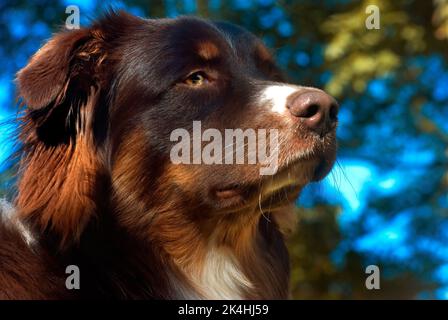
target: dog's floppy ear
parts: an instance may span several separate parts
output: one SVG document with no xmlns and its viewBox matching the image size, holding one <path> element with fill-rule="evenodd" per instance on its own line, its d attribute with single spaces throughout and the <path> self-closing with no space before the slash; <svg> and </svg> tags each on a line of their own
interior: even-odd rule
<svg viewBox="0 0 448 320">
<path fill-rule="evenodd" d="M 120 56 L 118 47 L 122 38 L 128 36 L 137 28 L 141 27 L 142 20 L 122 12 L 111 12 L 88 28 L 59 32 L 34 55 L 26 66 L 17 75 L 18 94 L 26 108 L 23 113 L 19 136 L 22 146 L 19 170 L 16 204 L 18 215 L 41 232 L 49 233 L 63 248 L 79 240 L 85 228 L 97 213 L 103 211 L 100 206 L 107 205 L 109 179 L 107 168 L 105 139 L 108 128 L 108 102 L 110 98 L 109 89 L 113 80 L 113 71 Z"/>
<path fill-rule="evenodd" d="M 58 98 L 61 99 L 70 76 L 71 68 L 83 54 L 82 47 L 92 40 L 90 29 L 80 29 L 70 32 L 63 32 L 56 35 L 39 50 L 35 54 L 31 59 L 27 66 L 22 69 L 17 75 L 17 84 L 19 95 L 27 107 L 34 110 L 45 107 Z M 84 55 L 89 59 L 88 52 L 84 52 Z"/>
<path fill-rule="evenodd" d="M 98 119 L 96 112 L 102 92 L 105 76 L 104 67 L 107 55 L 103 30 L 98 25 L 90 28 L 59 32 L 34 55 L 26 66 L 17 75 L 18 94 L 26 108 L 22 119 L 20 137 L 22 147 L 16 203 L 19 215 L 40 230 L 49 230 L 59 238 L 62 246 L 79 238 L 85 226 L 97 210 L 96 204 L 97 192 L 102 175 L 100 153 L 93 133 L 94 119 L 106 124 L 108 119 Z"/>
</svg>

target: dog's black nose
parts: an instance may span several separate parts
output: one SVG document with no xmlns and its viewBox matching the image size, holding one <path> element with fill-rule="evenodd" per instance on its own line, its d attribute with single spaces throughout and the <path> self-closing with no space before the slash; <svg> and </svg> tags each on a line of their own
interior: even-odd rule
<svg viewBox="0 0 448 320">
<path fill-rule="evenodd" d="M 335 99 L 323 91 L 316 89 L 311 90 L 301 91 L 290 96 L 287 101 L 287 107 L 292 115 L 302 120 L 303 124 L 309 129 L 322 135 L 327 133 L 334 128 L 337 121 L 337 116 L 339 107 Z"/>
</svg>

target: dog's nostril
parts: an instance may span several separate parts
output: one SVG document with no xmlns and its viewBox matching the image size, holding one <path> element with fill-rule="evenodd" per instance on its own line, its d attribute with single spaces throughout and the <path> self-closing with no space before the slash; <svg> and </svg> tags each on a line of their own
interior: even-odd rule
<svg viewBox="0 0 448 320">
<path fill-rule="evenodd" d="M 317 114 L 318 113 L 320 108 L 319 105 L 316 104 L 312 104 L 307 108 L 302 116 L 304 118 L 310 118 Z"/>
</svg>

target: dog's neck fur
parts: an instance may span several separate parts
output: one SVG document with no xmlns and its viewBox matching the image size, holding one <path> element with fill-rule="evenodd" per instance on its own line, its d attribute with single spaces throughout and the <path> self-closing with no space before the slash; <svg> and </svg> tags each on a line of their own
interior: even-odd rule
<svg viewBox="0 0 448 320">
<path fill-rule="evenodd" d="M 149 232 L 150 237 L 145 241 L 129 235 L 133 233 L 118 227 L 111 214 L 102 212 L 97 214 L 101 221 L 91 221 L 77 243 L 60 251 L 54 236 L 50 231 L 39 236 L 39 231 L 35 228 L 32 247 L 38 245 L 50 253 L 56 255 L 63 271 L 69 263 L 79 266 L 83 279 L 79 296 L 83 298 L 96 298 L 101 297 L 122 298 L 193 299 L 279 299 L 288 297 L 289 261 L 282 234 L 277 230 L 277 224 L 258 213 L 242 214 L 237 217 L 225 217 L 209 222 L 215 224 L 214 232 L 207 234 L 201 233 L 200 226 L 191 224 L 179 217 L 175 219 L 154 219 Z M 162 232 L 175 227 L 169 223 L 182 225 L 182 231 L 178 227 L 175 232 Z M 205 224 L 203 229 L 210 229 Z"/>
</svg>

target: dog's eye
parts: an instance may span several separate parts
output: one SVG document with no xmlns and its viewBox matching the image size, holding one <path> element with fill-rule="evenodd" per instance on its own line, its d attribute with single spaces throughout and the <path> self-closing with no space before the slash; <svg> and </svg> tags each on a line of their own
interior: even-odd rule
<svg viewBox="0 0 448 320">
<path fill-rule="evenodd" d="M 198 71 L 189 75 L 184 81 L 185 84 L 189 86 L 196 87 L 202 86 L 203 85 L 207 83 L 208 81 L 207 75 L 202 71 Z"/>
</svg>

